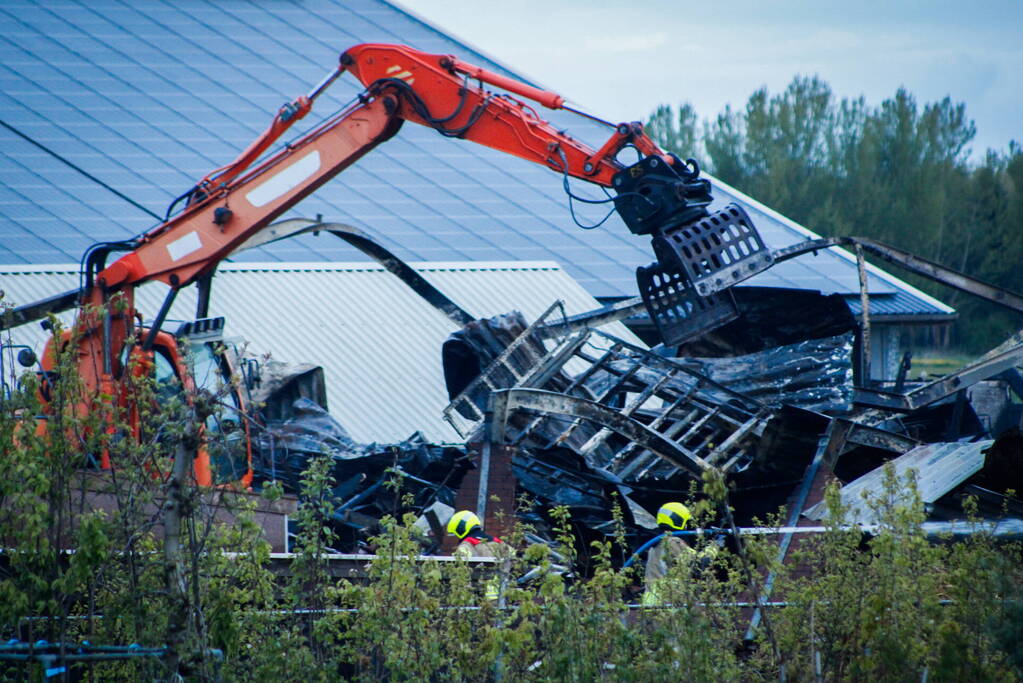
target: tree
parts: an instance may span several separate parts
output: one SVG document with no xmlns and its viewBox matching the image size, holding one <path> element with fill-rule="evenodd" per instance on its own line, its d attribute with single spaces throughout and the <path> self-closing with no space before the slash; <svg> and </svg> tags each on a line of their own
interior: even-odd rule
<svg viewBox="0 0 1023 683">
<path fill-rule="evenodd" d="M 645 125 L 647 134 L 660 145 L 663 149 L 675 151 L 681 158 L 700 157 L 698 145 L 697 116 L 695 110 L 691 104 L 685 103 L 679 106 L 677 112 L 669 105 L 660 105 L 650 117 Z"/>
<path fill-rule="evenodd" d="M 55 365 L 44 386 L 36 372 L 5 378 L 0 399 L 0 537 L 5 561 L 0 563 L 0 634 L 4 640 L 54 643 L 62 652 L 84 640 L 98 647 L 136 645 L 160 654 L 100 665 L 103 680 L 133 680 L 183 676 L 212 680 L 217 664 L 210 651 L 224 640 L 215 608 L 222 596 L 214 590 L 218 581 L 228 585 L 242 572 L 256 591 L 258 575 L 244 561 L 224 562 L 224 547 L 258 553 L 266 543 L 245 510 L 237 513 L 232 528 L 212 523 L 215 510 L 236 507 L 226 489 L 200 489 L 194 480 L 192 466 L 200 426 L 216 409 L 217 397 L 210 393 L 188 392 L 175 380 L 173 388 L 159 384 L 142 358 L 132 357 L 125 370 L 125 383 L 113 401 L 90 395 L 77 373 L 78 327 L 74 327 L 67 342 L 53 345 Z M 105 452 L 115 467 L 109 471 L 96 467 Z M 55 338 L 62 339 L 61 323 L 52 317 Z"/>
<path fill-rule="evenodd" d="M 763 87 L 752 94 L 741 111 L 728 106 L 702 126 L 702 141 L 686 137 L 698 128 L 692 106 L 684 105 L 677 111 L 664 104 L 652 114 L 649 125 L 664 148 L 682 155 L 695 147 L 705 150 L 705 165 L 715 176 L 823 235 L 851 235 L 878 239 L 1010 289 L 1023 289 L 1018 265 L 1023 258 L 1023 241 L 1019 224 L 1023 162 L 1019 146 L 1012 144 L 1007 155 L 991 152 L 980 165 L 971 165 L 968 154 L 977 129 L 967 115 L 965 105 L 947 98 L 920 106 L 914 96 L 903 88 L 877 106 L 869 106 L 862 97 L 837 99 L 828 85 L 817 77 L 796 77 L 781 94 L 772 95 Z M 995 345 L 1015 329 L 1011 317 L 986 304 L 922 278 L 900 273 L 906 280 L 962 309 L 957 341 L 972 352 Z"/>
</svg>

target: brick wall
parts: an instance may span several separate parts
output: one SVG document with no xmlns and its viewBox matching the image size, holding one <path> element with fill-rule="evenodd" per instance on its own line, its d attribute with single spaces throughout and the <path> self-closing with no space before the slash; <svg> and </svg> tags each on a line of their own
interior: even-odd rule
<svg viewBox="0 0 1023 683">
<path fill-rule="evenodd" d="M 498 537 L 505 536 L 513 523 L 516 497 L 516 484 L 511 467 L 511 463 L 515 448 L 510 446 L 494 446 L 490 450 L 490 460 L 486 502 L 486 512 L 483 522 L 485 532 Z M 476 512 L 480 483 L 481 443 L 468 444 L 470 455 L 477 467 L 466 474 L 456 494 L 454 506 L 456 510 L 467 509 Z M 449 534 L 442 545 L 442 550 L 447 553 L 452 552 L 458 541 Z"/>
</svg>

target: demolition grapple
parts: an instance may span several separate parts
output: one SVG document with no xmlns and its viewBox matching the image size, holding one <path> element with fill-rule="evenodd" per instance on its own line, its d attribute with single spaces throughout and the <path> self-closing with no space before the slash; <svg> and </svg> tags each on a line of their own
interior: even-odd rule
<svg viewBox="0 0 1023 683">
<path fill-rule="evenodd" d="M 649 156 L 617 173 L 613 179 L 616 209 L 633 234 L 650 235 L 657 262 L 637 269 L 638 287 L 651 319 L 655 322 L 666 345 L 676 345 L 736 318 L 738 312 L 729 287 L 770 267 L 774 259 L 744 209 L 733 203 L 714 213 L 707 210 L 712 200 L 709 181 L 700 177 L 699 167 L 693 159 L 683 162 L 672 155 L 672 165 L 657 156 Z"/>
</svg>

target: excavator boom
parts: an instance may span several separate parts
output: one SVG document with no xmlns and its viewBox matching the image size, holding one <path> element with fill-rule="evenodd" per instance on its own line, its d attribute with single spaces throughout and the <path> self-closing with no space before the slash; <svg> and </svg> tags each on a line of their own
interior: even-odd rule
<svg viewBox="0 0 1023 683">
<path fill-rule="evenodd" d="M 707 209 L 712 199 L 709 182 L 700 177 L 698 166 L 659 149 L 637 121 L 610 126 L 611 134 L 597 150 L 550 125 L 526 100 L 551 109 L 564 109 L 564 97 L 446 55 L 429 54 L 403 45 L 361 44 L 342 52 L 338 66 L 308 93 L 283 106 L 267 130 L 233 162 L 205 176 L 187 195 L 186 210 L 143 236 L 130 252 L 106 268 L 95 268 L 102 295 L 93 293 L 92 304 L 111 291 L 158 279 L 177 289 L 208 273 L 236 247 L 380 143 L 390 138 L 406 120 L 430 127 L 444 135 L 472 141 L 533 162 L 560 173 L 615 190 L 614 206 L 632 233 L 650 236 L 657 263 L 637 271 L 637 281 L 647 308 L 669 344 L 701 331 L 700 323 L 720 324 L 737 315 L 726 288 L 771 266 L 770 254 L 743 209 L 734 205 L 711 216 Z M 345 71 L 355 75 L 366 89 L 358 104 L 317 127 L 253 168 L 255 161 L 312 108 L 313 102 Z M 640 162 L 625 167 L 615 156 L 628 145 L 642 154 Z M 500 87 L 504 92 L 488 91 L 487 86 Z"/>
<path fill-rule="evenodd" d="M 606 187 L 612 187 L 614 175 L 623 167 L 613 158 L 625 145 L 634 141 L 671 164 L 669 156 L 658 149 L 637 124 L 622 124 L 621 130 L 613 125 L 611 138 L 600 152 L 556 129 L 524 101 L 513 96 L 518 95 L 550 109 L 561 109 L 565 103 L 563 97 L 464 62 L 450 55 L 428 54 L 403 45 L 363 44 L 348 49 L 340 57 L 341 68 L 355 75 L 371 93 L 389 87 L 404 94 L 403 118 L 434 128 L 444 135 L 469 140 Z M 500 87 L 508 93 L 496 94 L 483 88 L 482 83 Z"/>
<path fill-rule="evenodd" d="M 693 320 L 711 320 L 716 324 L 735 316 L 734 303 L 712 301 L 712 295 L 770 265 L 765 247 L 743 211 L 733 206 L 712 216 L 707 209 L 711 201 L 709 181 L 699 177 L 698 166 L 659 149 L 637 122 L 609 125 L 610 136 L 597 150 L 559 130 L 540 116 L 529 101 L 550 109 L 566 109 L 564 97 L 446 55 L 429 54 L 402 45 L 362 44 L 342 52 L 338 64 L 309 93 L 283 105 L 265 131 L 232 162 L 207 174 L 173 204 L 165 221 L 132 242 L 99 245 L 88 253 L 78 326 L 79 370 L 85 385 L 101 396 L 115 396 L 124 346 L 137 334 L 134 287 L 149 281 L 164 281 L 172 289 L 140 343 L 142 353 L 151 353 L 155 343 L 175 358 L 174 339 L 160 330 L 178 290 L 201 279 L 208 294 L 209 277 L 222 260 L 303 199 L 397 132 L 405 120 L 433 128 L 445 136 L 468 140 L 541 165 L 568 176 L 613 189 L 615 207 L 632 233 L 651 236 L 659 263 L 638 270 L 637 277 L 648 310 L 669 343 L 694 332 Z M 269 152 L 284 134 L 308 114 L 317 98 L 345 71 L 359 79 L 366 89 L 353 105 L 317 125 L 277 151 Z M 642 160 L 627 167 L 615 158 L 626 146 L 639 150 Z M 66 297 L 24 311 L 28 315 L 65 302 Z M 108 265 L 108 253 L 118 250 L 127 252 Z M 174 216 L 172 209 L 183 199 L 185 207 Z M 122 297 L 119 306 L 108 306 L 114 295 Z M 43 362 L 52 362 L 53 353 L 48 351 Z"/>
<path fill-rule="evenodd" d="M 379 144 L 388 139 L 400 128 L 402 120 L 387 111 L 395 106 L 394 99 L 385 96 L 357 106 L 314 130 L 247 173 L 230 182 L 207 187 L 205 198 L 193 203 L 177 216 L 144 236 L 134 250 L 101 271 L 96 279 L 107 290 L 159 279 L 173 287 L 185 286 L 214 267 L 246 240 Z"/>
</svg>

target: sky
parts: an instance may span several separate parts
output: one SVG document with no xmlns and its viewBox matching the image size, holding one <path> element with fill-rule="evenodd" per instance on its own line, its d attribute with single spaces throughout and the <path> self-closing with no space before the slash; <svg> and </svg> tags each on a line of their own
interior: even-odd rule
<svg viewBox="0 0 1023 683">
<path fill-rule="evenodd" d="M 510 2 L 471 2 L 464 0 L 396 0 L 399 4 L 527 77 L 558 92 L 591 113 L 612 121 L 643 120 L 660 104 L 692 103 L 701 119 L 715 117 L 726 104 L 741 108 L 756 89 L 766 87 L 771 94 L 781 92 L 796 75 L 819 75 L 839 98 L 865 96 L 868 103 L 877 105 L 903 85 L 922 104 L 948 98 L 966 104 L 966 114 L 976 122 L 977 132 L 972 148 L 975 160 L 989 148 L 1006 151 L 1010 140 L 1023 141 L 1023 0 L 906 0 L 835 2 L 828 0 L 726 0 L 697 2 L 673 0 L 514 0 Z"/>
</svg>

